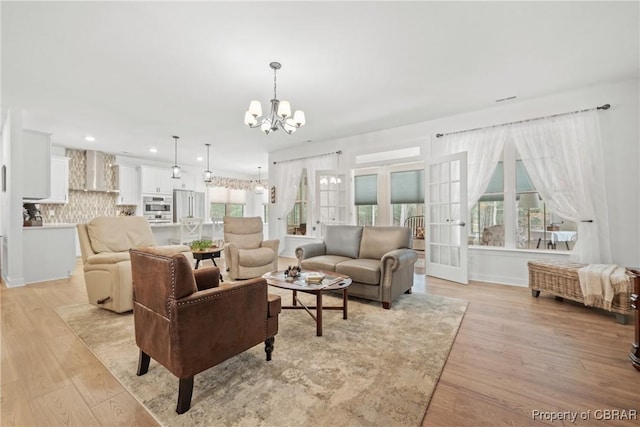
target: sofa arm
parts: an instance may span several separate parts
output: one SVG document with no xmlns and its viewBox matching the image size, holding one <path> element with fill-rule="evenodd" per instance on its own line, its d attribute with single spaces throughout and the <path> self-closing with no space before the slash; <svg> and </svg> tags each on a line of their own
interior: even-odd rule
<svg viewBox="0 0 640 427">
<path fill-rule="evenodd" d="M 239 250 L 238 245 L 234 242 L 227 242 L 224 247 L 224 254 L 226 267 L 231 277 L 238 277 L 239 273 Z"/>
<path fill-rule="evenodd" d="M 382 266 L 383 270 L 390 269 L 390 271 L 395 271 L 400 270 L 412 265 L 416 262 L 418 257 L 416 251 L 409 249 L 397 249 L 386 253 L 382 258 Z"/>
<path fill-rule="evenodd" d="M 326 251 L 325 242 L 313 242 L 315 243 L 310 243 L 297 247 L 295 251 L 296 256 L 299 261 L 317 256 L 325 255 Z"/>
<path fill-rule="evenodd" d="M 272 249 L 276 254 L 277 256 L 278 254 L 279 246 L 279 242 L 278 238 L 273 240 L 265 240 L 261 242 L 260 247 L 264 247 Z"/>
<path fill-rule="evenodd" d="M 214 288 L 219 286 L 220 275 L 220 271 L 218 267 L 212 267 L 196 270 L 194 270 L 194 277 L 196 282 L 197 288 L 199 291 L 207 289 Z"/>
<path fill-rule="evenodd" d="M 130 261 L 129 251 L 124 252 L 104 252 L 93 255 L 89 255 L 86 260 L 85 266 L 89 265 L 112 264 L 116 264 L 120 262 L 126 261 Z"/>
</svg>

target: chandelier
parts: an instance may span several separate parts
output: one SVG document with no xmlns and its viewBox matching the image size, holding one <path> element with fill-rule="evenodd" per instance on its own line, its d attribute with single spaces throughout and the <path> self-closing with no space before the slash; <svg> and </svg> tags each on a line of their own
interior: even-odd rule
<svg viewBox="0 0 640 427">
<path fill-rule="evenodd" d="M 208 143 L 206 144 L 205 144 L 207 148 L 207 169 L 203 174 L 204 181 L 205 183 L 209 183 L 213 181 L 213 174 L 209 167 L 209 153 L 210 145 L 212 145 Z"/>
<path fill-rule="evenodd" d="M 259 174 L 257 183 L 254 188 L 255 195 L 256 194 L 263 194 L 265 190 L 265 186 L 261 183 L 260 174 L 261 170 L 261 166 L 258 166 L 258 172 Z"/>
<path fill-rule="evenodd" d="M 244 123 L 251 128 L 258 127 L 267 134 L 277 131 L 279 128 L 283 130 L 288 134 L 292 134 L 297 129 L 305 125 L 305 116 L 303 110 L 296 110 L 291 118 L 291 107 L 289 102 L 285 100 L 281 101 L 277 99 L 276 88 L 277 88 L 276 79 L 276 72 L 281 68 L 281 64 L 277 62 L 272 62 L 268 65 L 274 70 L 274 98 L 270 100 L 271 104 L 271 110 L 269 116 L 264 118 L 260 121 L 258 120 L 262 115 L 262 109 L 260 101 L 252 100 L 248 109 L 245 114 Z"/>
<path fill-rule="evenodd" d="M 181 169 L 177 162 L 177 144 L 179 137 L 177 136 L 173 136 L 175 143 L 175 149 L 174 166 L 172 166 L 172 173 L 171 178 L 176 179 L 180 179 L 181 177 Z"/>
</svg>

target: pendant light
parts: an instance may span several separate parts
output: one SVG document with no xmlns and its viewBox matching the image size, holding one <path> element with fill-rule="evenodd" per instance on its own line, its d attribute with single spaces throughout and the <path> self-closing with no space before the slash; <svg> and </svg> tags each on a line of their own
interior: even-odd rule
<svg viewBox="0 0 640 427">
<path fill-rule="evenodd" d="M 209 156 L 210 144 L 206 143 L 208 144 L 205 144 L 207 148 L 207 170 L 205 170 L 203 174 L 204 180 L 205 183 L 209 183 L 213 181 L 213 174 L 209 167 Z"/>
<path fill-rule="evenodd" d="M 181 177 L 180 173 L 182 169 L 178 166 L 177 159 L 177 144 L 179 137 L 177 136 L 173 136 L 175 143 L 175 149 L 174 166 L 172 166 L 172 173 L 171 178 L 176 179 L 180 179 Z"/>
<path fill-rule="evenodd" d="M 261 166 L 258 166 L 259 174 L 258 181 L 254 188 L 254 192 L 257 194 L 263 194 L 265 190 L 265 188 L 263 184 L 261 183 L 260 174 L 261 170 Z"/>
</svg>

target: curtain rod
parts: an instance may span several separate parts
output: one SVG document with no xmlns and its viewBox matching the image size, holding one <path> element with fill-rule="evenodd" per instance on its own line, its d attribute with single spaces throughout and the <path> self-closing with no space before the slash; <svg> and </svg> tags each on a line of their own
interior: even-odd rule
<svg viewBox="0 0 640 427">
<path fill-rule="evenodd" d="M 435 137 L 439 138 L 443 136 L 468 132 L 491 128 L 506 126 L 514 124 L 522 123 L 539 120 L 557 117 L 560 116 L 590 111 L 597 110 L 607 110 L 611 107 L 610 104 L 605 104 L 601 106 L 568 112 L 545 116 L 505 123 L 477 128 L 457 131 L 446 133 L 437 133 Z"/>
<path fill-rule="evenodd" d="M 321 154 L 303 157 L 285 160 L 283 160 L 278 162 L 274 161 L 273 163 L 274 165 L 278 163 L 288 162 L 297 160 L 301 160 L 310 158 L 326 156 L 335 154 L 339 155 L 343 153 L 341 152 L 343 151 L 339 150 L 338 151 Z"/>
</svg>

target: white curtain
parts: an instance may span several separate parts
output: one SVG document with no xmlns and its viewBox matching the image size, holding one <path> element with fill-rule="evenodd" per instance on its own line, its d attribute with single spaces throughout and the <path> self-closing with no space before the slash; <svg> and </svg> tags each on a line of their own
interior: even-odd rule
<svg viewBox="0 0 640 427">
<path fill-rule="evenodd" d="M 467 151 L 468 208 L 471 209 L 485 191 L 497 164 L 501 158 L 508 130 L 505 126 L 498 126 L 456 134 L 446 135 L 439 140 L 435 142 L 433 153 L 437 157 Z"/>
<path fill-rule="evenodd" d="M 304 166 L 307 170 L 308 185 L 307 204 L 307 211 L 310 217 L 311 224 L 308 224 L 306 235 L 312 235 L 312 228 L 316 220 L 316 171 L 337 169 L 338 165 L 338 153 L 329 155 L 309 158 L 304 160 Z"/>
<path fill-rule="evenodd" d="M 276 236 L 269 236 L 273 239 L 279 239 L 280 243 L 279 248 L 281 253 L 284 249 L 285 238 L 287 231 L 287 216 L 294 206 L 296 200 L 301 177 L 304 166 L 304 160 L 293 160 L 291 161 L 281 162 L 274 164 L 274 183 L 276 191 L 276 202 L 273 206 L 276 219 Z"/>
<path fill-rule="evenodd" d="M 584 263 L 611 263 L 611 257 L 606 194 L 604 186 L 603 155 L 598 116 L 596 111 L 590 111 L 541 120 L 527 122 L 510 126 L 516 147 L 534 186 L 550 209 L 563 218 L 578 223 L 578 239 L 571 255 L 572 260 Z"/>
</svg>

